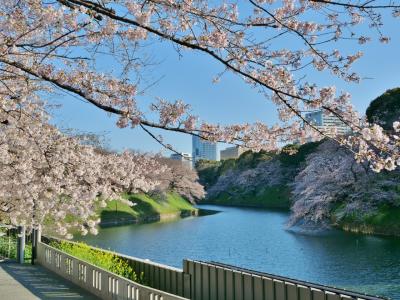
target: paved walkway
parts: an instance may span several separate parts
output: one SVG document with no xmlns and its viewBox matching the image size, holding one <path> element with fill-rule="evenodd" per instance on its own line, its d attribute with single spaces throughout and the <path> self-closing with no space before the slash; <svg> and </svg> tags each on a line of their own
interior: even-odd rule
<svg viewBox="0 0 400 300">
<path fill-rule="evenodd" d="M 66 281 L 59 276 L 47 270 L 40 266 L 27 264 L 20 265 L 13 262 L 0 262 L 0 299 L 15 300 L 35 300 L 39 299 L 54 300 L 58 299 L 87 300 L 99 299 L 73 284 Z"/>
</svg>

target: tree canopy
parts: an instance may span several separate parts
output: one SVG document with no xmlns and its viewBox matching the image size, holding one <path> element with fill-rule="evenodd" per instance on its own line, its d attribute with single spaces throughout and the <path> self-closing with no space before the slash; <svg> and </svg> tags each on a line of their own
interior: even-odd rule
<svg viewBox="0 0 400 300">
<path fill-rule="evenodd" d="M 250 0 L 245 2 L 193 0 L 2 0 L 0 4 L 0 144 L 3 183 L 0 190 L 1 210 L 14 220 L 36 225 L 44 220 L 37 215 L 36 206 L 59 212 L 58 219 L 62 220 L 66 212 L 78 212 L 82 218 L 88 220 L 93 203 L 84 201 L 96 195 L 114 194 L 122 188 L 147 188 L 154 183 L 144 175 L 158 168 L 152 160 L 133 156 L 98 153 L 93 149 L 63 135 L 48 122 L 46 99 L 65 93 L 118 117 L 117 126 L 142 129 L 167 148 L 173 148 L 151 130 L 156 129 L 196 135 L 211 141 L 221 141 L 243 146 L 254 151 L 275 151 L 283 144 L 296 140 L 302 142 L 323 137 L 326 133 L 306 120 L 301 113 L 306 110 L 320 109 L 337 117 L 353 129 L 353 136 L 332 138 L 349 149 L 359 162 L 369 161 L 374 171 L 395 169 L 400 163 L 397 137 L 385 132 L 379 124 L 371 124 L 361 119 L 352 107 L 349 93 L 337 93 L 335 86 L 320 87 L 306 78 L 309 72 L 327 72 L 346 81 L 359 82 L 360 76 L 352 71 L 351 65 L 363 55 L 359 47 L 374 38 L 388 44 L 390 37 L 383 35 L 385 19 L 400 17 L 400 2 L 391 0 L 381 1 L 267 0 Z M 249 124 L 212 124 L 195 115 L 183 100 L 164 99 L 163 95 L 148 101 L 148 110 L 138 103 L 139 95 L 146 96 L 142 83 L 146 68 L 152 63 L 147 60 L 146 44 L 159 45 L 166 41 L 182 56 L 188 51 L 205 55 L 222 66 L 223 72 L 216 75 L 215 82 L 227 72 L 234 73 L 276 105 L 280 123 L 272 125 L 256 122 Z M 338 46 L 345 42 L 355 43 L 355 51 L 349 54 Z M 29 218 L 24 218 L 24 201 L 30 201 Z M 400 123 L 396 121 L 392 124 L 394 131 L 400 131 Z M 61 198 L 66 199 L 58 206 L 54 206 Z M 100 66 L 100 62 L 107 60 L 107 66 Z M 66 232 L 60 222 L 59 231 Z"/>
<path fill-rule="evenodd" d="M 394 88 L 387 91 L 372 101 L 366 111 L 366 115 L 369 123 L 376 123 L 383 127 L 383 128 L 387 130 L 391 130 L 394 122 L 399 120 L 400 116 L 400 88 Z"/>
</svg>

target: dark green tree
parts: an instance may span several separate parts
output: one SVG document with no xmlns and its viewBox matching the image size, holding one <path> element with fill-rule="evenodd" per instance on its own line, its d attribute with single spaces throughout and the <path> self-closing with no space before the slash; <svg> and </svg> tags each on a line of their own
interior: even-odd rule
<svg viewBox="0 0 400 300">
<path fill-rule="evenodd" d="M 398 121 L 400 118 L 400 87 L 388 90 L 380 96 L 371 102 L 369 106 L 366 111 L 367 120 L 371 123 L 376 123 L 382 126 L 384 129 L 389 130 L 393 129 L 392 125 L 394 121 Z"/>
</svg>

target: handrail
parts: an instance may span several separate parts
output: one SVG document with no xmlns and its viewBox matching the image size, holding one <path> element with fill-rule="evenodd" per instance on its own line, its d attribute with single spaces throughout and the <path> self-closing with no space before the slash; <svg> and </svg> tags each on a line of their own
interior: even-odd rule
<svg viewBox="0 0 400 300">
<path fill-rule="evenodd" d="M 79 286 L 102 299 L 109 300 L 120 299 L 139 300 L 188 300 L 188 299 L 139 284 L 94 265 L 50 246 L 42 242 L 38 242 L 38 254 L 37 261 L 38 263 Z"/>
</svg>

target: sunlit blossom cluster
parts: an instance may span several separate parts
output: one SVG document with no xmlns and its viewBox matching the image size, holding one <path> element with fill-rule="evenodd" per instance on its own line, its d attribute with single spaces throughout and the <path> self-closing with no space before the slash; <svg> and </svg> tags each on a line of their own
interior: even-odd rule
<svg viewBox="0 0 400 300">
<path fill-rule="evenodd" d="M 37 228 L 45 224 L 54 224 L 53 230 L 65 237 L 70 238 L 70 228 L 76 228 L 83 234 L 91 233 L 96 234 L 96 226 L 99 221 L 96 215 L 97 208 L 104 207 L 109 199 L 120 199 L 123 192 L 148 192 L 161 183 L 151 177 L 164 172 L 169 169 L 150 156 L 126 152 L 119 154 L 106 152 L 80 143 L 78 139 L 64 134 L 47 122 L 47 116 L 44 112 L 44 107 L 39 103 L 35 104 L 31 101 L 21 101 L 12 105 L 9 99 L 0 98 L 0 178 L 0 218 L 1 222 L 13 225 L 24 225 L 30 228 Z"/>
<path fill-rule="evenodd" d="M 396 121 L 392 123 L 393 130 L 389 131 L 385 131 L 379 124 L 367 124 L 359 131 L 359 135 L 352 136 L 346 139 L 346 144 L 354 151 L 356 159 L 360 162 L 369 162 L 372 170 L 376 172 L 379 172 L 383 170 L 394 171 L 400 164 L 400 156 L 398 151 L 400 144 L 400 138 L 398 134 L 400 131 L 400 122 Z"/>
<path fill-rule="evenodd" d="M 358 164 L 354 159 L 354 155 L 350 151 L 331 141 L 326 141 L 321 143 L 317 149 L 307 156 L 304 166 L 291 183 L 293 204 L 291 208 L 292 213 L 290 219 L 289 225 L 309 225 L 314 226 L 338 224 L 349 217 L 371 215 L 383 205 L 397 205 L 399 170 L 386 174 L 377 174 L 369 167 L 370 163 L 366 161 Z"/>
</svg>

